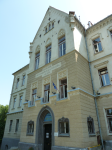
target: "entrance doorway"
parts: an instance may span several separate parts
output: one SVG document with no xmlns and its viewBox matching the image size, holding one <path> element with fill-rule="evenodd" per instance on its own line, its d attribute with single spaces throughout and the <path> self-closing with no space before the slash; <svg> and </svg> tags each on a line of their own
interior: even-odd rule
<svg viewBox="0 0 112 150">
<path fill-rule="evenodd" d="M 44 127 L 44 150 L 51 150 L 51 147 L 52 143 L 51 145 L 52 139 L 52 124 L 45 124 Z"/>
</svg>

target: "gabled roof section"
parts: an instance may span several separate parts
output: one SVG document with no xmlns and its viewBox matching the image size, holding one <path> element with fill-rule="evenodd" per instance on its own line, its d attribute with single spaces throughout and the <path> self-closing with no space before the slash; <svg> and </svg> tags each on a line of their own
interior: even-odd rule
<svg viewBox="0 0 112 150">
<path fill-rule="evenodd" d="M 55 10 L 56 11 L 59 13 L 63 13 L 63 15 L 69 15 L 67 13 L 57 9 L 53 7 L 49 6 L 49 8 L 47 10 L 45 15 L 43 19 L 37 32 L 34 38 L 32 44 L 34 42 L 39 31 L 41 27 L 43 22 L 44 22 L 44 20 L 46 17 L 48 13 L 51 13 L 49 11 Z"/>
<path fill-rule="evenodd" d="M 13 75 L 18 72 L 30 66 L 29 65 L 28 63 L 27 65 L 26 65 L 12 74 Z"/>
</svg>

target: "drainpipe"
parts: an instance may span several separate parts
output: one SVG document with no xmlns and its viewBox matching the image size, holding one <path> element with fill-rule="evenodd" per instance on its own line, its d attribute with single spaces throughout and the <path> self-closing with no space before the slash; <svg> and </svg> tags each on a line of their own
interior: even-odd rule
<svg viewBox="0 0 112 150">
<path fill-rule="evenodd" d="M 85 40 L 86 46 L 87 54 L 89 65 L 90 72 L 92 84 L 92 86 L 94 97 L 95 104 L 97 117 L 99 130 L 101 139 L 102 147 L 103 150 L 104 150 L 104 147 L 102 134 L 100 122 L 98 110 L 97 105 L 96 95 L 94 87 L 92 74 L 90 61 L 88 49 L 86 37 L 86 29 L 85 31 Z"/>
</svg>

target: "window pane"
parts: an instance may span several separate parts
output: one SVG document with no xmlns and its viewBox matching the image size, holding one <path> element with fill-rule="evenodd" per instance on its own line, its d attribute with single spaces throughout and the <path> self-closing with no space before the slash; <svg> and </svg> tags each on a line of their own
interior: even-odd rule
<svg viewBox="0 0 112 150">
<path fill-rule="evenodd" d="M 64 94 L 63 87 L 62 85 L 60 88 L 60 98 L 64 98 Z"/>
<path fill-rule="evenodd" d="M 65 97 L 67 97 L 67 85 L 65 85 Z"/>
<path fill-rule="evenodd" d="M 93 40 L 94 45 L 95 44 L 99 42 L 100 42 L 100 38 L 96 38 L 98 39 Z"/>
<path fill-rule="evenodd" d="M 65 40 L 65 36 L 63 37 L 60 39 L 59 38 L 59 43 L 60 43 Z"/>
<path fill-rule="evenodd" d="M 66 124 L 66 133 L 69 133 L 69 126 L 67 121 Z"/>
<path fill-rule="evenodd" d="M 61 133 L 65 133 L 64 130 L 64 122 L 59 123 L 61 124 Z"/>
<path fill-rule="evenodd" d="M 102 75 L 102 86 L 105 86 L 106 84 L 105 79 L 105 75 Z"/>
<path fill-rule="evenodd" d="M 99 51 L 102 51 L 101 41 L 99 44 L 98 42 Z"/>
<path fill-rule="evenodd" d="M 51 50 L 49 53 L 49 62 L 51 62 Z"/>
<path fill-rule="evenodd" d="M 67 84 L 67 79 L 63 79 L 65 80 L 61 80 L 61 85 L 66 84 Z"/>
<path fill-rule="evenodd" d="M 60 44 L 59 49 L 60 56 L 62 56 L 62 44 L 61 46 Z"/>
<path fill-rule="evenodd" d="M 112 118 L 108 118 L 109 126 L 110 131 L 112 131 Z"/>
<path fill-rule="evenodd" d="M 112 115 L 112 109 L 108 109 L 107 111 L 107 115 Z"/>
<path fill-rule="evenodd" d="M 66 46 L 64 42 L 63 44 L 63 55 L 65 55 L 66 51 L 65 53 L 66 50 Z"/>
<path fill-rule="evenodd" d="M 105 74 L 106 85 L 109 85 L 110 83 L 110 82 L 108 74 Z"/>
</svg>

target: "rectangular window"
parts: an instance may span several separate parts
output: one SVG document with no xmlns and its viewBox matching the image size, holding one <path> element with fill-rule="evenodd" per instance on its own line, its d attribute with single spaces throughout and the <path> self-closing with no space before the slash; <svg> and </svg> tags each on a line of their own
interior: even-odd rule
<svg viewBox="0 0 112 150">
<path fill-rule="evenodd" d="M 45 103 L 49 102 L 49 98 L 50 88 L 50 84 L 48 84 L 44 86 L 44 98 L 43 103 Z"/>
<path fill-rule="evenodd" d="M 36 54 L 35 61 L 35 69 L 36 71 L 39 67 L 39 62 L 40 56 L 40 52 Z"/>
<path fill-rule="evenodd" d="M 93 40 L 93 44 L 95 52 L 96 53 L 97 53 L 103 50 L 102 49 L 100 38 L 96 38 L 98 39 Z"/>
<path fill-rule="evenodd" d="M 52 24 L 52 28 L 54 28 L 54 21 Z"/>
<path fill-rule="evenodd" d="M 111 37 L 112 39 L 112 29 L 110 32 Z"/>
<path fill-rule="evenodd" d="M 9 131 L 10 132 L 11 132 L 13 120 L 10 120 Z"/>
<path fill-rule="evenodd" d="M 22 85 L 26 84 L 25 83 L 25 75 L 23 75 Z"/>
<path fill-rule="evenodd" d="M 108 126 L 109 132 L 112 133 L 112 109 L 106 109 L 106 115 Z"/>
<path fill-rule="evenodd" d="M 22 104 L 22 97 L 24 96 L 20 96 L 19 105 L 20 108 Z"/>
<path fill-rule="evenodd" d="M 64 80 L 60 80 L 60 99 L 68 97 L 67 96 L 67 79 L 62 79 Z"/>
<path fill-rule="evenodd" d="M 100 69 L 99 72 L 98 70 L 100 79 L 101 85 L 101 86 L 105 86 L 110 84 L 110 82 L 107 68 L 102 68 L 104 69 Z"/>
<path fill-rule="evenodd" d="M 33 89 L 32 94 L 32 104 L 33 106 L 36 98 L 37 93 L 37 89 Z"/>
<path fill-rule="evenodd" d="M 60 57 L 66 54 L 66 47 L 65 40 L 65 36 L 59 39 L 59 55 Z"/>
<path fill-rule="evenodd" d="M 46 47 L 46 64 L 50 63 L 51 61 L 51 45 L 50 45 Z"/>
<path fill-rule="evenodd" d="M 19 124 L 19 119 L 16 119 L 16 123 L 15 132 L 19 131 L 18 130 Z"/>
<path fill-rule="evenodd" d="M 19 77 L 17 80 L 16 88 L 18 88 L 19 84 Z"/>
<path fill-rule="evenodd" d="M 51 29 L 51 25 L 49 23 L 49 32 Z"/>
<path fill-rule="evenodd" d="M 67 133 L 69 133 L 69 129 L 68 122 L 60 122 L 60 134 Z"/>
<path fill-rule="evenodd" d="M 16 98 L 14 98 L 13 108 L 15 108 L 16 100 Z"/>
</svg>

